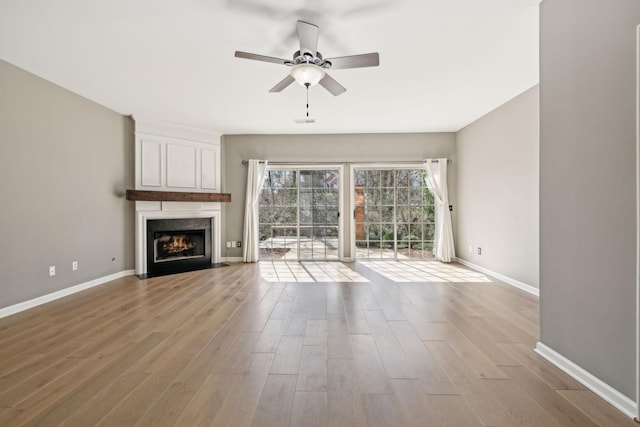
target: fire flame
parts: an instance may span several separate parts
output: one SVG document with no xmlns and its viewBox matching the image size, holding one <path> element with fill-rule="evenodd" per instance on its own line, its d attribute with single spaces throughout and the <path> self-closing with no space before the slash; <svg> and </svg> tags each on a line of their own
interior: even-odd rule
<svg viewBox="0 0 640 427">
<path fill-rule="evenodd" d="M 171 240 L 163 244 L 162 248 L 164 252 L 170 254 L 174 254 L 182 252 L 193 248 L 196 246 L 195 242 L 190 242 L 183 234 L 179 236 L 172 236 Z"/>
</svg>

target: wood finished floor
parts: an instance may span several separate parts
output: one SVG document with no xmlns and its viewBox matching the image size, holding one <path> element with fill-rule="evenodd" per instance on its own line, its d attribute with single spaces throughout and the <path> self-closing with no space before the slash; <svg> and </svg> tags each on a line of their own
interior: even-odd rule
<svg viewBox="0 0 640 427">
<path fill-rule="evenodd" d="M 361 264 L 345 264 L 368 282 L 269 282 L 262 277 L 259 264 L 239 265 L 144 280 L 128 277 L 0 320 L 0 426 L 389 426 L 634 426 L 633 422 L 531 351 L 538 338 L 538 303 L 536 298 L 499 282 L 396 282 Z"/>
</svg>

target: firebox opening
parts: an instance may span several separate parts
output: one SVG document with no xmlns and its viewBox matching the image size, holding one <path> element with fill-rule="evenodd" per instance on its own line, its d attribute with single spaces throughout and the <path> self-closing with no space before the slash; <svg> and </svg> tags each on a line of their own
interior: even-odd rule
<svg viewBox="0 0 640 427">
<path fill-rule="evenodd" d="M 189 231 L 184 230 L 180 231 L 172 231 L 154 232 L 154 262 L 166 262 L 203 257 L 205 256 L 205 230 L 199 230 Z"/>
</svg>

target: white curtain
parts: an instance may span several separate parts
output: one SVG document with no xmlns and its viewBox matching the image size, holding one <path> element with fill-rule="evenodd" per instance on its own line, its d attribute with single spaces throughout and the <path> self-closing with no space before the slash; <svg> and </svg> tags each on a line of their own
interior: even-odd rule
<svg viewBox="0 0 640 427">
<path fill-rule="evenodd" d="M 263 186 L 267 161 L 257 160 L 248 160 L 248 169 L 244 223 L 243 234 L 244 247 L 243 252 L 243 258 L 244 262 L 257 262 L 259 259 L 259 197 Z"/>
<path fill-rule="evenodd" d="M 447 175 L 447 159 L 436 159 L 438 160 L 426 159 L 424 163 L 427 174 L 427 184 L 429 188 L 433 193 L 435 197 L 435 221 L 434 254 L 436 259 L 442 262 L 450 262 L 455 259 L 455 253 L 451 217 L 448 198 Z"/>
</svg>

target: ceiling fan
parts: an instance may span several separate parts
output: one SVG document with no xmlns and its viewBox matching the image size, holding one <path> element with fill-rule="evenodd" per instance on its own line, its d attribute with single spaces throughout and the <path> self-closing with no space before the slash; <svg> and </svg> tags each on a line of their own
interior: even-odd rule
<svg viewBox="0 0 640 427">
<path fill-rule="evenodd" d="M 336 97 L 347 90 L 325 71 L 331 69 L 343 69 L 379 66 L 379 53 L 372 53 L 324 59 L 322 55 L 317 50 L 319 27 L 303 21 L 297 21 L 297 33 L 301 48 L 293 54 L 293 59 L 289 60 L 239 51 L 235 51 L 235 57 L 279 64 L 291 67 L 290 74 L 272 88 L 268 92 L 280 92 L 295 81 L 307 88 L 319 84 Z"/>
</svg>

